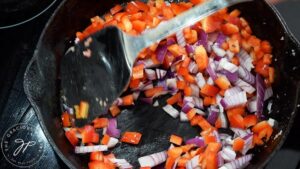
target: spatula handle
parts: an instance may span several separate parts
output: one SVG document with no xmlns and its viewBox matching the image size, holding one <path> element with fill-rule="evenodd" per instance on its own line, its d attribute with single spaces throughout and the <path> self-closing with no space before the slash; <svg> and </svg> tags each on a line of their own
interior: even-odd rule
<svg viewBox="0 0 300 169">
<path fill-rule="evenodd" d="M 198 21 L 214 13 L 219 10 L 241 2 L 250 1 L 248 0 L 210 0 L 202 5 L 198 5 L 191 9 L 187 11 L 168 21 L 164 22 L 160 24 L 155 28 L 148 31 L 144 34 L 142 36 L 143 40 L 144 38 L 145 44 L 144 42 L 145 47 L 150 46 L 150 45 L 163 39 L 168 36 L 173 34 L 185 28 L 194 24 Z"/>
</svg>

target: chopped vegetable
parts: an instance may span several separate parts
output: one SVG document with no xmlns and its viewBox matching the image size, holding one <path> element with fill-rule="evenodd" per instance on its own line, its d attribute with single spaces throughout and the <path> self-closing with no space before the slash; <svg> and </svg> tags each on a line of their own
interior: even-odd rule
<svg viewBox="0 0 300 169">
<path fill-rule="evenodd" d="M 142 136 L 142 134 L 137 132 L 125 132 L 122 137 L 121 140 L 123 142 L 131 144 L 139 144 L 140 140 Z"/>
<path fill-rule="evenodd" d="M 170 142 L 176 144 L 177 145 L 181 145 L 183 140 L 181 137 L 175 135 L 171 135 L 170 140 Z"/>
</svg>

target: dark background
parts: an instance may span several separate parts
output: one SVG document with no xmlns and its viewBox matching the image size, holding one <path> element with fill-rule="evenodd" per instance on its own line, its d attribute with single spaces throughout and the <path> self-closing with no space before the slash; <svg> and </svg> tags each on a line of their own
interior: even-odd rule
<svg viewBox="0 0 300 169">
<path fill-rule="evenodd" d="M 13 125 L 19 123 L 27 123 L 37 127 L 37 132 L 45 144 L 45 150 L 43 156 L 39 162 L 30 168 L 45 168 L 49 169 L 66 168 L 62 161 L 58 157 L 51 148 L 40 128 L 35 113 L 25 95 L 23 88 L 23 77 L 26 67 L 32 56 L 37 42 L 41 32 L 47 21 L 50 16 L 61 1 L 56 1 L 45 13 L 26 23 L 15 27 L 0 30 L 0 135 L 1 139 L 6 130 Z M 300 168 L 300 134 L 298 134 L 300 129 L 300 115 L 298 113 L 293 127 L 286 141 L 280 150 L 269 163 L 266 167 L 268 169 L 291 169 Z M 277 3 L 276 6 L 286 21 L 291 30 L 298 39 L 300 39 L 300 24 L 299 20 L 300 16 L 300 0 L 285 0 L 287 1 Z M 0 153 L 0 168 L 13 168 L 13 166 L 7 162 L 2 153 Z M 4 23 L 1 19 L 0 27 Z M 1 13 L 1 3 L 0 1 L 0 15 Z"/>
</svg>

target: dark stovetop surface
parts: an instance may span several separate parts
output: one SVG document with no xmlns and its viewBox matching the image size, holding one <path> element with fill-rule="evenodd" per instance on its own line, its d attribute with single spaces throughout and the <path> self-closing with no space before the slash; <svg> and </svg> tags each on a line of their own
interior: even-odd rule
<svg viewBox="0 0 300 169">
<path fill-rule="evenodd" d="M 1 51 L 0 72 L 0 133 L 1 141 L 0 168 L 18 168 L 21 166 L 27 166 L 31 165 L 30 168 L 45 168 L 50 169 L 67 168 L 55 153 L 47 141 L 40 127 L 35 113 L 26 97 L 23 88 L 23 77 L 26 67 L 32 56 L 39 37 L 42 30 L 50 16 L 61 1 L 57 1 L 46 12 L 27 23 L 14 27 L 8 29 L 0 30 L 0 47 Z M 300 138 L 298 132 L 300 129 L 300 116 L 298 112 L 293 128 L 283 146 L 266 167 L 268 169 L 282 169 L 280 168 L 291 169 L 300 168 Z M 276 5 L 278 9 L 282 14 L 294 34 L 300 40 L 300 23 L 298 19 L 300 16 L 298 9 L 300 9 L 300 0 L 289 0 Z M 16 145 L 9 140 L 9 136 L 16 138 L 19 137 L 23 138 L 25 141 L 19 153 L 11 152 L 6 148 L 14 145 L 13 150 L 17 149 Z M 25 123 L 32 127 L 25 131 L 17 128 L 9 129 L 19 123 Z M 40 156 L 33 147 L 39 145 L 42 152 Z M 36 140 L 35 144 L 28 145 L 25 139 L 32 141 Z M 15 134 L 13 129 L 16 129 Z M 3 155 L 6 154 L 6 159 Z M 9 1 L 16 2 L 14 0 Z"/>
</svg>

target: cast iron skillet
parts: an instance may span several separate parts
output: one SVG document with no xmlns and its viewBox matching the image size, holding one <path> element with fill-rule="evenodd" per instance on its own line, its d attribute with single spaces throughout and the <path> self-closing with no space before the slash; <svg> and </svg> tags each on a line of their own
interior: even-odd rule
<svg viewBox="0 0 300 169">
<path fill-rule="evenodd" d="M 64 132 L 61 126 L 60 116 L 61 112 L 59 100 L 60 100 L 59 89 L 59 65 L 61 57 L 69 46 L 74 37 L 76 31 L 84 29 L 89 23 L 89 18 L 98 15 L 102 15 L 117 3 L 122 3 L 126 1 L 118 0 L 104 1 L 94 0 L 65 0 L 58 8 L 47 24 L 42 34 L 32 59 L 27 68 L 24 78 L 24 87 L 27 95 L 37 114 L 43 130 L 50 143 L 61 159 L 71 168 L 87 168 L 88 157 L 74 154 L 74 150 L 65 137 Z M 279 121 L 278 131 L 282 131 L 282 134 L 268 142 L 266 147 L 255 150 L 256 155 L 247 168 L 262 168 L 280 147 L 284 141 L 292 125 L 297 109 L 300 75 L 300 47 L 299 43 L 290 32 L 276 9 L 272 6 L 263 1 L 257 0 L 257 1 L 241 4 L 233 7 L 242 10 L 242 16 L 246 18 L 250 23 L 255 35 L 263 39 L 269 40 L 274 48 L 274 65 L 276 69 L 276 78 L 274 86 L 274 94 L 272 110 L 269 116 Z M 168 139 L 170 134 L 175 133 L 182 136 L 186 139 L 194 135 L 198 132 L 196 128 L 191 128 L 188 124 L 178 123 L 178 119 L 172 119 L 159 108 L 155 108 L 138 102 L 137 105 L 122 113 L 118 118 L 118 123 L 123 133 L 126 130 L 139 131 L 143 133 L 143 138 L 141 144 L 137 146 L 129 146 L 125 144 L 120 145 L 113 151 L 121 158 L 125 158 L 136 166 L 138 165 L 132 161 L 136 161 L 137 157 L 164 150 L 169 146 Z"/>
</svg>

